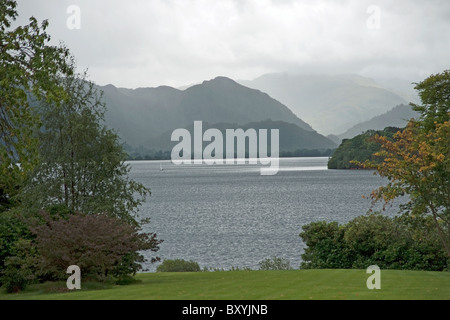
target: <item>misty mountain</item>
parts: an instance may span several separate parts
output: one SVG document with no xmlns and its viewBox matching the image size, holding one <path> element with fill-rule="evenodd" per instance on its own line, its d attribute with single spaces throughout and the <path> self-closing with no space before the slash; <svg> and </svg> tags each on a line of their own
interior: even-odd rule
<svg viewBox="0 0 450 320">
<path fill-rule="evenodd" d="M 383 87 L 372 79 L 353 74 L 343 75 L 323 75 L 267 74 L 250 81 L 239 81 L 243 85 L 266 92 L 272 97 L 291 108 L 293 112 L 311 125 L 314 129 L 323 134 L 334 134 L 345 131 L 356 124 L 370 119 L 387 111 L 397 105 L 410 103 L 406 100 L 413 94 L 407 90 L 407 82 L 403 81 L 401 89 L 402 95 L 396 93 Z M 391 79 L 386 81 L 391 87 L 395 87 L 396 82 Z"/>
<path fill-rule="evenodd" d="M 157 138 L 166 132 L 192 125 L 194 121 L 199 120 L 210 123 L 228 123 L 240 125 L 266 120 L 281 121 L 293 124 L 306 131 L 314 132 L 311 126 L 299 118 L 288 108 L 267 94 L 255 89 L 248 88 L 230 79 L 223 77 L 219 77 L 182 90 L 166 86 L 162 86 L 155 88 L 143 88 L 133 89 L 117 88 L 112 85 L 99 87 L 104 93 L 104 100 L 107 106 L 107 111 L 105 116 L 108 126 L 117 130 L 122 139 L 130 146 L 149 146 L 149 142 Z"/>
<path fill-rule="evenodd" d="M 408 121 L 412 118 L 416 118 L 419 114 L 418 112 L 414 111 L 410 105 L 404 105 L 402 104 L 395 107 L 387 112 L 373 118 L 367 121 L 358 124 L 349 129 L 342 134 L 336 135 L 341 139 L 352 138 L 368 130 L 382 130 L 386 127 L 397 127 L 401 128 L 405 127 Z"/>
<path fill-rule="evenodd" d="M 376 78 L 376 82 L 381 86 L 386 89 L 395 93 L 404 99 L 408 102 L 418 103 L 420 102 L 420 98 L 417 92 L 414 88 L 417 85 L 412 81 L 399 78 L 385 77 Z"/>
</svg>

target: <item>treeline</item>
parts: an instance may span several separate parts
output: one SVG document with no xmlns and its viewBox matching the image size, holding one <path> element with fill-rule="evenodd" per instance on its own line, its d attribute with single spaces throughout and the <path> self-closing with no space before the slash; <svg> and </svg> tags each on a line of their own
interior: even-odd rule
<svg viewBox="0 0 450 320">
<path fill-rule="evenodd" d="M 171 152 L 169 151 L 164 151 L 160 150 L 158 151 L 154 151 L 142 153 L 136 152 L 128 152 L 127 155 L 127 160 L 131 161 L 148 160 L 170 160 L 171 158 Z"/>
<path fill-rule="evenodd" d="M 391 140 L 396 132 L 403 130 L 401 128 L 391 127 L 387 127 L 382 130 L 369 130 L 350 139 L 344 139 L 338 148 L 334 152 L 328 163 L 328 169 L 359 169 L 363 167 L 351 161 L 365 162 L 366 160 L 377 161 L 382 161 L 382 158 L 378 158 L 374 156 L 375 153 L 381 150 L 381 145 L 372 138 L 377 135 L 386 137 Z"/>
<path fill-rule="evenodd" d="M 281 151 L 280 153 L 280 157 L 328 157 L 332 155 L 335 149 L 327 149 L 323 150 L 313 149 L 299 149 L 295 151 Z"/>
</svg>

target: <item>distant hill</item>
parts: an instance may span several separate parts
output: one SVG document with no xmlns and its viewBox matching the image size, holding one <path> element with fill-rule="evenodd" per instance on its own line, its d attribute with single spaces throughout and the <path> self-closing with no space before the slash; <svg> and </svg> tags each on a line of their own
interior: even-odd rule
<svg viewBox="0 0 450 320">
<path fill-rule="evenodd" d="M 150 147 L 149 143 L 166 132 L 192 125 L 195 120 L 200 120 L 210 123 L 230 123 L 239 125 L 266 120 L 281 121 L 293 124 L 307 131 L 314 131 L 310 125 L 300 119 L 287 107 L 263 92 L 243 86 L 230 79 L 223 77 L 218 77 L 212 80 L 181 90 L 166 86 L 154 88 L 124 89 L 110 85 L 99 87 L 104 93 L 104 100 L 107 106 L 107 111 L 105 117 L 108 126 L 117 130 L 122 139 L 130 146 L 135 147 L 143 146 Z"/>
<path fill-rule="evenodd" d="M 280 152 L 292 152 L 304 150 L 312 150 L 314 149 L 324 151 L 328 149 L 333 149 L 337 147 L 335 143 L 326 137 L 317 133 L 318 132 L 303 129 L 295 124 L 279 121 L 266 120 L 264 121 L 247 123 L 242 125 L 229 123 L 216 123 L 214 124 L 202 122 L 203 132 L 210 128 L 214 128 L 219 129 L 222 133 L 225 145 L 226 129 L 236 129 L 240 128 L 246 130 L 252 128 L 258 132 L 259 129 L 268 129 L 267 134 L 270 140 L 270 129 L 279 129 L 279 148 Z M 143 145 L 144 148 L 165 151 L 169 151 L 179 142 L 171 142 L 172 129 L 163 134 L 155 138 L 151 139 Z M 193 123 L 185 128 L 191 133 L 191 137 L 194 137 L 193 128 Z M 209 144 L 209 142 L 204 142 L 203 147 Z"/>
<path fill-rule="evenodd" d="M 334 142 L 336 145 L 340 145 L 340 144 L 342 141 L 342 139 L 335 135 L 331 134 L 330 134 L 326 136 L 328 137 L 327 138 Z"/>
<path fill-rule="evenodd" d="M 313 74 L 309 75 L 287 74 L 267 74 L 250 81 L 239 81 L 243 85 L 266 92 L 272 97 L 291 108 L 293 112 L 311 125 L 314 129 L 323 134 L 334 134 L 345 131 L 356 124 L 368 120 L 385 112 L 397 105 L 409 103 L 408 99 L 410 91 L 404 94 L 407 90 L 408 84 L 403 80 L 401 90 L 402 94 L 398 94 L 393 90 L 387 89 L 372 79 L 353 74 L 331 75 L 323 75 Z M 388 84 L 393 87 L 395 81 L 391 80 Z"/>
<path fill-rule="evenodd" d="M 402 104 L 395 107 L 387 112 L 373 118 L 367 121 L 357 124 L 341 134 L 337 135 L 341 139 L 352 138 L 368 130 L 381 130 L 387 127 L 405 127 L 408 121 L 412 118 L 415 118 L 420 114 L 414 111 L 410 105 L 404 105 Z"/>
<path fill-rule="evenodd" d="M 329 160 L 328 165 L 328 169 L 353 169 L 359 167 L 349 161 L 355 160 L 362 162 L 369 160 L 380 161 L 372 156 L 374 153 L 380 151 L 381 148 L 379 144 L 370 139 L 376 134 L 392 139 L 394 134 L 403 128 L 387 127 L 382 130 L 369 130 L 350 139 L 344 139 L 337 149 L 334 152 Z"/>
</svg>

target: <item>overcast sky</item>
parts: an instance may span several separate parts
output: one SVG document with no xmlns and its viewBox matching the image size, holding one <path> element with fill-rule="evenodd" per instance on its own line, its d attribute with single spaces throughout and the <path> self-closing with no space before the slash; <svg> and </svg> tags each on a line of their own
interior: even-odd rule
<svg viewBox="0 0 450 320">
<path fill-rule="evenodd" d="M 356 73 L 373 77 L 398 77 L 418 82 L 430 74 L 450 69 L 450 1 L 396 0 L 317 0 L 124 0 L 20 0 L 18 6 L 19 16 L 18 23 L 24 24 L 31 15 L 40 20 L 48 19 L 50 23 L 48 31 L 52 36 L 52 43 L 64 42 L 75 57 L 80 70 L 88 69 L 90 79 L 100 85 L 113 84 L 117 86 L 130 88 L 168 85 L 177 87 L 207 80 L 220 75 L 239 80 L 250 80 L 265 73 L 280 72 Z"/>
</svg>

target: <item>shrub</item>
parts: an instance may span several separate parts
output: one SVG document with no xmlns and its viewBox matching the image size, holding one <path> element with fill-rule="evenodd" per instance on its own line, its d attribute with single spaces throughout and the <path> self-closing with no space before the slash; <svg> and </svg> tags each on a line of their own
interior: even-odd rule
<svg viewBox="0 0 450 320">
<path fill-rule="evenodd" d="M 32 232 L 36 235 L 36 247 L 39 253 L 39 261 L 41 272 L 40 276 L 42 280 L 63 280 L 67 278 L 66 270 L 69 265 L 79 265 L 83 278 L 95 280 L 106 280 L 109 276 L 118 278 L 134 274 L 142 267 L 139 263 L 145 260 L 137 251 L 150 250 L 156 252 L 159 248 L 161 241 L 157 239 L 155 234 L 149 233 L 141 233 L 140 229 L 117 218 L 99 214 L 86 215 L 82 214 L 72 214 L 66 219 L 62 218 L 56 219 L 43 211 L 40 216 L 45 220 L 45 224 L 38 224 L 31 227 Z M 151 262 L 158 261 L 158 258 L 153 258 Z"/>
<path fill-rule="evenodd" d="M 313 222 L 307 225 L 303 226 L 303 231 L 300 236 L 306 244 L 306 247 L 302 256 L 303 261 L 300 266 L 302 268 L 348 268 L 350 265 L 348 260 L 349 260 L 343 241 L 344 229 L 335 222 L 328 223 L 324 221 L 319 221 L 317 222 Z"/>
<path fill-rule="evenodd" d="M 22 268 L 20 261 L 17 257 L 8 257 L 7 264 L 5 268 L 2 273 L 2 283 L 7 293 L 16 293 L 20 291 L 24 290 L 29 283 L 31 274 L 29 270 Z"/>
<path fill-rule="evenodd" d="M 395 222 L 392 218 L 378 214 L 371 214 L 357 217 L 344 226 L 344 244 L 349 253 L 352 258 L 352 263 L 351 267 L 363 269 L 370 265 L 377 265 L 381 268 L 387 268 L 394 263 L 394 261 L 398 260 L 401 253 L 401 249 L 404 245 L 405 235 L 402 229 Z"/>
<path fill-rule="evenodd" d="M 236 271 L 251 271 L 253 270 L 249 267 L 243 266 L 245 267 L 233 266 L 229 269 L 227 269 L 215 267 L 204 267 L 203 270 L 205 272 L 219 272 Z"/>
<path fill-rule="evenodd" d="M 187 261 L 183 259 L 177 259 L 173 260 L 167 259 L 168 260 L 164 260 L 162 264 L 160 264 L 157 268 L 157 272 L 196 272 L 201 271 L 198 263 L 193 261 Z"/>
<path fill-rule="evenodd" d="M 16 293 L 25 289 L 28 285 L 36 280 L 34 275 L 35 271 L 35 256 L 36 252 L 30 240 L 20 239 L 15 243 L 14 247 L 15 255 L 7 257 L 5 260 L 4 268 L 1 272 L 1 281 L 4 288 L 6 289 L 7 293 Z"/>
<path fill-rule="evenodd" d="M 370 265 L 377 265 L 381 268 L 388 269 L 428 270 L 438 271 L 446 270 L 448 262 L 446 256 L 438 237 L 434 231 L 433 220 L 429 217 L 415 217 L 404 215 L 392 218 L 376 213 L 372 213 L 355 218 L 341 227 L 335 222 L 328 223 L 323 221 L 311 223 L 302 227 L 304 231 L 300 235 L 305 242 L 307 247 L 302 257 L 301 268 L 366 268 Z"/>
<path fill-rule="evenodd" d="M 291 270 L 292 268 L 288 259 L 286 259 L 278 257 L 273 257 L 272 259 L 268 258 L 261 261 L 259 263 L 260 270 Z"/>
</svg>

